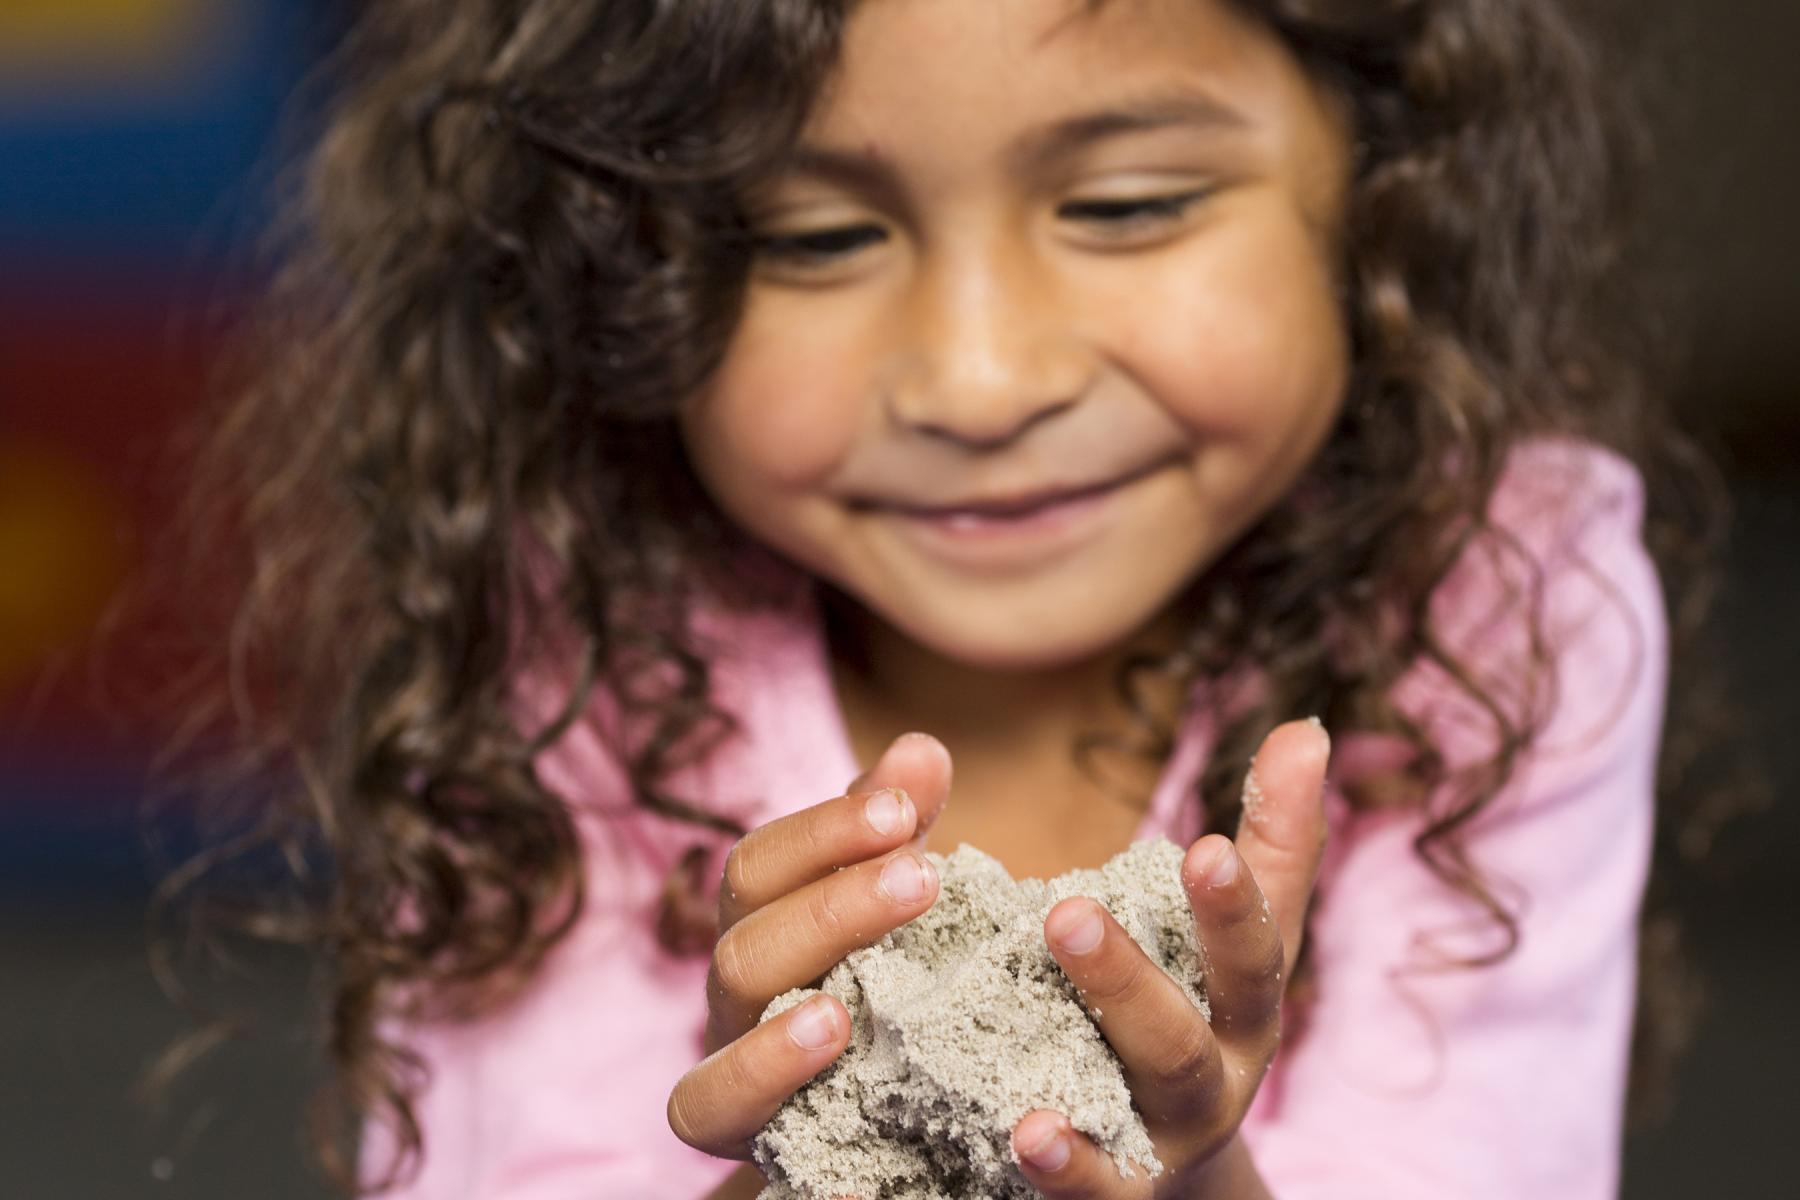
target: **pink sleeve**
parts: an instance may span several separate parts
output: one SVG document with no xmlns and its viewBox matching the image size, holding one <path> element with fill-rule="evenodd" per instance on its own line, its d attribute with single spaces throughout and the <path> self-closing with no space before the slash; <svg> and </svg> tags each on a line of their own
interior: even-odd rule
<svg viewBox="0 0 1800 1200">
<path fill-rule="evenodd" d="M 582 807 L 589 893 L 587 910 L 516 1002 L 476 1023 L 395 1030 L 426 1059 L 431 1078 L 416 1106 L 425 1141 L 422 1170 L 411 1184 L 392 1194 L 403 1200 L 696 1200 L 718 1185 L 739 1164 L 710 1157 L 679 1142 L 666 1123 L 666 1101 L 675 1083 L 702 1055 L 706 958 L 675 959 L 658 947 L 651 927 L 661 879 L 695 831 L 638 812 L 597 820 L 594 808 L 617 808 L 627 793 L 620 767 L 590 730 L 579 725 L 538 762 L 543 782 Z M 380 1161 L 378 1133 L 364 1162 Z"/>
<path fill-rule="evenodd" d="M 1495 967 L 1402 973 L 1437 950 L 1450 959 L 1480 954 L 1500 943 L 1491 922 L 1436 879 L 1412 849 L 1422 821 L 1416 814 L 1347 817 L 1338 795 L 1314 928 L 1320 994 L 1309 1026 L 1278 1060 L 1243 1127 L 1247 1145 L 1279 1200 L 1382 1198 L 1591 1200 L 1616 1195 L 1626 1073 L 1634 1007 L 1636 922 L 1652 841 L 1653 785 L 1664 698 L 1666 629 L 1658 577 L 1641 541 L 1642 485 L 1623 458 L 1564 449 L 1519 460 L 1493 510 L 1545 562 L 1545 610 L 1558 677 L 1541 743 L 1521 758 L 1511 783 L 1467 829 L 1472 861 L 1519 920 L 1519 945 Z M 1445 584 L 1445 624 L 1491 677 L 1502 676 L 1524 647 L 1517 622 L 1496 622 L 1494 598 L 1506 570 L 1475 554 Z M 1402 683 L 1400 703 L 1442 735 L 1456 763 L 1479 755 L 1481 719 L 1440 677 L 1422 669 Z M 1579 464 L 1581 504 L 1547 508 L 1534 504 L 1547 479 Z"/>
</svg>

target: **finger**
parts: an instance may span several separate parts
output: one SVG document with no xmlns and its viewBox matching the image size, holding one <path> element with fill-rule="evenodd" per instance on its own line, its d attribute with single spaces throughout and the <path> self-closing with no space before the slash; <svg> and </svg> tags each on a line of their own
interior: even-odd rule
<svg viewBox="0 0 1800 1200">
<path fill-rule="evenodd" d="M 938 874 L 922 852 L 904 846 L 890 854 L 833 873 L 756 910 L 722 935 L 714 951 L 707 981 L 709 1008 L 707 1047 L 722 1046 L 755 1025 L 770 1001 L 785 991 L 813 983 L 852 951 L 867 945 L 929 908 L 938 894 Z"/>
<path fill-rule="evenodd" d="M 1223 1056 L 1210 1028 L 1191 998 L 1176 983 L 1098 903 L 1086 897 L 1071 897 L 1056 904 L 1046 916 L 1045 933 L 1051 953 L 1086 1000 L 1104 1037 L 1120 1058 L 1134 1099 L 1147 1115 L 1162 1120 L 1185 1120 L 1214 1106 L 1225 1085 Z"/>
<path fill-rule="evenodd" d="M 823 993 L 752 1029 L 698 1063 L 679 1080 L 668 1101 L 667 1118 L 671 1129 L 685 1144 L 719 1157 L 749 1159 L 749 1139 L 762 1128 L 791 1094 L 837 1056 L 847 1044 L 850 1026 L 848 1014 L 835 998 Z"/>
<path fill-rule="evenodd" d="M 751 830 L 728 854 L 719 891 L 719 929 L 721 934 L 752 911 L 834 871 L 891 850 L 904 839 L 923 849 L 925 833 L 946 803 L 952 768 L 948 752 L 933 736 L 910 732 L 893 741 L 875 766 L 852 782 L 845 795 L 817 804 Z M 886 833 L 881 813 L 868 811 L 872 794 L 889 788 L 904 794 L 903 828 Z"/>
<path fill-rule="evenodd" d="M 1214 833 L 1196 841 L 1184 858 L 1181 875 L 1195 918 L 1197 934 L 1206 956 L 1205 989 L 1211 1010 L 1211 1028 L 1230 1053 L 1261 1062 L 1271 1056 L 1280 1028 L 1280 1005 L 1286 972 L 1283 938 L 1252 872 L 1245 868 L 1230 840 Z"/>
<path fill-rule="evenodd" d="M 888 786 L 903 788 L 912 798 L 919 814 L 913 844 L 924 847 L 925 836 L 947 802 L 952 782 L 953 766 L 949 751 L 939 740 L 928 734 L 916 731 L 903 734 L 891 742 L 875 765 L 854 780 L 846 791 L 869 791 Z"/>
<path fill-rule="evenodd" d="M 1257 753 L 1246 778 L 1243 813 L 1235 840 L 1239 861 L 1249 869 L 1269 904 L 1285 948 L 1283 975 L 1290 975 L 1299 952 L 1307 904 L 1314 887 L 1326 836 L 1322 794 L 1331 741 L 1321 723 L 1311 720 L 1285 723 L 1270 733 Z"/>
<path fill-rule="evenodd" d="M 918 814 L 908 792 L 885 786 L 872 792 L 854 792 L 823 802 L 750 830 L 728 853 L 719 892 L 719 927 L 722 935 L 758 908 L 835 872 L 897 848 L 915 832 Z"/>
<path fill-rule="evenodd" d="M 1040 1109 L 1027 1114 L 1012 1131 L 1012 1146 L 1023 1175 L 1048 1200 L 1149 1200 L 1155 1190 L 1146 1169 L 1134 1164 L 1132 1178 L 1122 1177 L 1112 1158 L 1071 1126 L 1067 1118 L 1056 1111 Z"/>
</svg>

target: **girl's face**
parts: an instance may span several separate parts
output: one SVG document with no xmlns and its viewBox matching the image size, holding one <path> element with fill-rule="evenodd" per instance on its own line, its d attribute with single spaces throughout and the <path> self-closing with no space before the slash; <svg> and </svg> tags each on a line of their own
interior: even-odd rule
<svg viewBox="0 0 1800 1200">
<path fill-rule="evenodd" d="M 1277 36 L 1218 0 L 1117 0 L 1087 16 L 1081 0 L 863 0 L 850 21 L 838 74 L 821 99 L 790 170 L 751 196 L 749 214 L 764 243 L 723 365 L 681 412 L 683 437 L 700 479 L 726 512 L 750 532 L 937 654 L 992 670 L 1054 667 L 1102 653 L 1142 629 L 1291 487 L 1332 429 L 1348 379 L 1347 343 L 1335 287 L 1336 240 L 1349 161 L 1347 125 L 1338 102 L 1308 78 Z M 929 513 L 1105 485 L 1105 491 L 1009 517 Z"/>
</svg>

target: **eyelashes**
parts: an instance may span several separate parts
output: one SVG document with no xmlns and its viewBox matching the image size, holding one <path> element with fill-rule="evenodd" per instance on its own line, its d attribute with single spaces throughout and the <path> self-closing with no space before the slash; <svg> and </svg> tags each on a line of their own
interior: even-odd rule
<svg viewBox="0 0 1800 1200">
<path fill-rule="evenodd" d="M 1170 195 L 1130 199 L 1079 201 L 1064 205 L 1061 211 L 1065 214 L 1078 211 L 1086 215 L 1084 219 L 1101 221 L 1111 225 L 1129 224 L 1148 218 L 1171 218 L 1179 216 L 1201 199 L 1210 194 L 1211 188 Z"/>
<path fill-rule="evenodd" d="M 1101 228 L 1107 237 L 1157 227 L 1182 216 L 1192 206 L 1212 193 L 1210 188 L 1144 198 L 1073 201 L 1061 206 L 1059 214 Z M 812 231 L 798 234 L 754 236 L 749 244 L 756 255 L 801 265 L 835 263 L 865 247 L 886 240 L 886 233 L 878 226 L 865 224 Z"/>
<path fill-rule="evenodd" d="M 876 226 L 862 225 L 811 232 L 804 234 L 754 237 L 751 241 L 753 251 L 762 256 L 798 262 L 827 261 L 842 257 L 869 244 L 884 240 L 885 234 Z"/>
</svg>

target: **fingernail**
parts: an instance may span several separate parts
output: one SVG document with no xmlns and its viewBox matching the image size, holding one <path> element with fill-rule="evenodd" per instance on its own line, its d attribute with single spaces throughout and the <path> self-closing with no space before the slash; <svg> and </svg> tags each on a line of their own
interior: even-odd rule
<svg viewBox="0 0 1800 1200">
<path fill-rule="evenodd" d="M 925 859 L 904 853 L 889 860 L 882 870 L 879 880 L 880 890 L 894 901 L 906 904 L 916 903 L 927 894 L 935 879 L 935 871 Z"/>
<path fill-rule="evenodd" d="M 1315 715 L 1307 717 L 1307 722 L 1323 736 L 1327 752 L 1329 752 L 1331 741 L 1329 733 L 1319 716 Z"/>
<path fill-rule="evenodd" d="M 798 1007 L 789 1021 L 789 1033 L 792 1040 L 803 1049 L 812 1050 L 820 1049 L 832 1042 L 837 1035 L 837 1020 L 833 1004 L 823 997 L 815 997 Z"/>
<path fill-rule="evenodd" d="M 902 827 L 904 815 L 900 792 L 896 789 L 884 789 L 873 794 L 866 802 L 865 813 L 868 823 L 879 833 L 885 836 L 895 834 Z"/>
<path fill-rule="evenodd" d="M 1226 886 L 1234 882 L 1238 873 L 1237 858 L 1229 841 L 1220 844 L 1200 869 L 1200 878 L 1207 888 L 1216 888 Z"/>
<path fill-rule="evenodd" d="M 1103 925 L 1097 906 L 1090 902 L 1062 910 L 1053 920 L 1051 935 L 1059 946 L 1070 953 L 1079 955 L 1091 952 L 1100 941 L 1103 933 Z"/>
<path fill-rule="evenodd" d="M 1022 1150 L 1025 1158 L 1038 1168 L 1047 1171 L 1055 1171 L 1061 1169 L 1067 1162 L 1070 1156 L 1070 1142 L 1065 1132 L 1058 1128 L 1036 1145 Z"/>
</svg>

